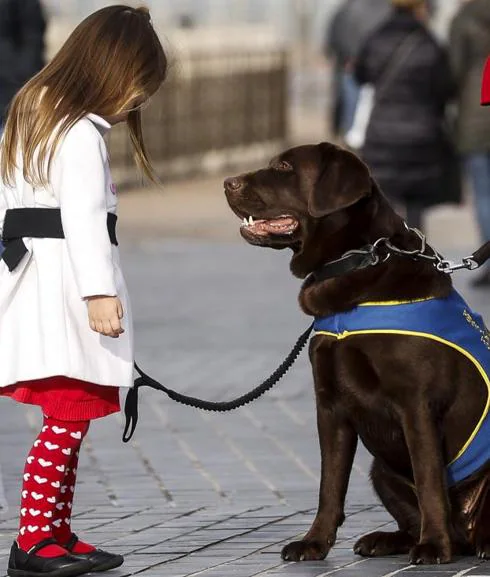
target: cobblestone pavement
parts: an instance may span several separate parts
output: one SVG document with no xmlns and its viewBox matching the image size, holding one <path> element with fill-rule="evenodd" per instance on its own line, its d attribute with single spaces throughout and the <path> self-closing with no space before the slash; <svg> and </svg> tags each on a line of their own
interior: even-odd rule
<svg viewBox="0 0 490 577">
<path fill-rule="evenodd" d="M 393 526 L 390 518 L 376 500 L 368 480 L 370 458 L 362 447 L 357 454 L 346 505 L 347 518 L 335 547 L 325 561 L 300 564 L 282 564 L 279 554 L 282 545 L 305 532 L 314 516 L 319 482 L 319 455 L 310 370 L 304 353 L 278 388 L 256 403 L 226 416 L 186 409 L 147 389 L 142 394 L 141 417 L 134 441 L 127 445 L 120 443 L 122 419 L 117 415 L 93 423 L 82 455 L 73 528 L 88 540 L 127 557 L 123 568 L 113 572 L 114 576 L 229 577 L 275 576 L 306 577 L 375 577 L 413 574 L 419 576 L 490 576 L 490 566 L 473 558 L 459 559 L 450 566 L 410 568 L 405 556 L 367 560 L 355 556 L 351 548 L 357 537 L 369 531 Z M 275 369 L 309 321 L 299 311 L 295 301 L 299 283 L 288 275 L 288 254 L 253 248 L 244 244 L 170 240 L 150 240 L 123 244 L 126 273 L 132 291 L 137 338 L 137 359 L 144 368 L 176 389 L 214 400 L 230 398 L 247 390 Z M 4 567 L 15 532 L 19 486 L 25 454 L 40 423 L 37 411 L 4 400 L 0 401 L 0 454 L 4 494 L 0 493 L 0 557 Z M 474 307 L 490 313 L 488 295 L 464 290 Z"/>
</svg>

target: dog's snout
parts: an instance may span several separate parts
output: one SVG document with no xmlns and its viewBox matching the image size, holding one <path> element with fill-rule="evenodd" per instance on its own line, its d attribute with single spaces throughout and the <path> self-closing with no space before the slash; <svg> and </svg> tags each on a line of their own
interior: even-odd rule
<svg viewBox="0 0 490 577">
<path fill-rule="evenodd" d="M 243 180 L 238 177 L 230 177 L 225 180 L 224 184 L 226 189 L 227 189 L 233 192 L 236 192 L 241 189 L 243 185 Z"/>
</svg>

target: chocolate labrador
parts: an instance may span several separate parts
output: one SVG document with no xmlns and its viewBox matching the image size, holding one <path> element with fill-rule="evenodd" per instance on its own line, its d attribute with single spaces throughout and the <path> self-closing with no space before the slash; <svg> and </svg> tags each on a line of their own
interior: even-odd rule
<svg viewBox="0 0 490 577">
<path fill-rule="evenodd" d="M 225 180 L 225 192 L 230 207 L 241 220 L 241 236 L 252 245 L 292 250 L 291 272 L 305 280 L 298 299 L 304 312 L 316 319 L 316 335 L 311 339 L 309 352 L 313 370 L 321 457 L 321 480 L 318 513 L 308 533 L 301 541 L 291 543 L 282 550 L 283 559 L 294 561 L 324 559 L 335 542 L 337 529 L 344 522 L 344 502 L 358 438 L 374 457 L 371 478 L 376 493 L 399 526 L 396 532 L 374 532 L 360 538 L 353 549 L 363 557 L 407 553 L 412 563 L 447 563 L 456 554 L 476 554 L 482 558 L 490 557 L 490 480 L 488 429 L 489 380 L 482 363 L 490 363 L 490 337 L 485 326 L 456 293 L 440 259 L 417 231 L 408 228 L 386 200 L 364 163 L 352 153 L 328 143 L 293 148 L 273 159 L 267 168 Z M 479 362 L 474 351 L 443 333 L 454 320 L 463 338 L 476 336 L 475 347 L 481 346 Z"/>
</svg>

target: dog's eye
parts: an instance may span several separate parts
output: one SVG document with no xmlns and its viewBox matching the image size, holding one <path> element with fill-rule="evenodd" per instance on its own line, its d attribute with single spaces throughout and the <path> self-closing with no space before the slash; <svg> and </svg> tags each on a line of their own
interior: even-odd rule
<svg viewBox="0 0 490 577">
<path fill-rule="evenodd" d="M 284 160 L 282 160 L 276 164 L 274 168 L 275 168 L 280 171 L 289 172 L 293 171 L 293 166 L 288 162 Z"/>
</svg>

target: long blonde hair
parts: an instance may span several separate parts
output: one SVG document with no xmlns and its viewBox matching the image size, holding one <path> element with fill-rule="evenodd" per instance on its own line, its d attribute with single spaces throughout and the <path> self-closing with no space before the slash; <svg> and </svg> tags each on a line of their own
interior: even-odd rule
<svg viewBox="0 0 490 577">
<path fill-rule="evenodd" d="M 19 91 L 13 100 L 7 118 L 0 155 L 0 178 L 6 183 L 13 183 L 18 149 L 22 152 L 24 179 L 34 186 L 47 186 L 50 169 L 58 144 L 69 129 L 89 112 L 109 117 L 128 111 L 127 123 L 136 162 L 142 171 L 153 181 L 154 175 L 143 140 L 140 109 L 134 109 L 135 103 L 146 101 L 164 82 L 167 70 L 167 58 L 151 22 L 148 9 L 115 4 L 95 12 L 80 23 L 51 61 Z"/>
</svg>

